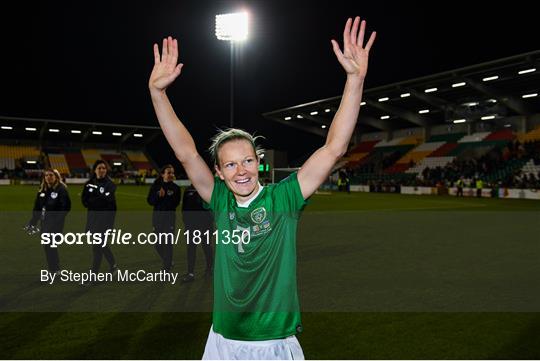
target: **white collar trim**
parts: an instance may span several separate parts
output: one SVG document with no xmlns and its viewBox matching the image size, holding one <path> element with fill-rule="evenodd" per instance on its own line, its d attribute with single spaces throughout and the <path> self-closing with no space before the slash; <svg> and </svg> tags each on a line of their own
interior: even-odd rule
<svg viewBox="0 0 540 361">
<path fill-rule="evenodd" d="M 251 198 L 245 202 L 243 203 L 241 203 L 237 201 L 237 206 L 243 208 L 248 208 L 249 206 L 256 197 L 260 194 L 264 187 L 259 182 L 258 185 L 259 185 L 259 189 L 257 193 Z"/>
</svg>

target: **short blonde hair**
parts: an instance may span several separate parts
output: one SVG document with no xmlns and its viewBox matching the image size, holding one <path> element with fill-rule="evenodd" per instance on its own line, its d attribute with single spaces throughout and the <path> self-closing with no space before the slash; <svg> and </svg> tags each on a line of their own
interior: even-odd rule
<svg viewBox="0 0 540 361">
<path fill-rule="evenodd" d="M 249 142 L 252 146 L 255 153 L 258 158 L 264 153 L 264 149 L 263 149 L 255 143 L 259 139 L 265 137 L 259 136 L 254 136 L 247 132 L 243 130 L 235 128 L 231 128 L 224 130 L 220 130 L 212 139 L 212 145 L 208 148 L 215 165 L 219 166 L 219 157 L 218 152 L 222 145 L 228 142 L 236 140 L 245 140 Z"/>
</svg>

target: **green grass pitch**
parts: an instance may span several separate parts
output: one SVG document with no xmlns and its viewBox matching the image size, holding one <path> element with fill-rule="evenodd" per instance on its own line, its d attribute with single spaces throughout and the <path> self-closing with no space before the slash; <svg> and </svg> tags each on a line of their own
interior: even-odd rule
<svg viewBox="0 0 540 361">
<path fill-rule="evenodd" d="M 481 199 L 441 196 L 409 196 L 394 194 L 348 194 L 314 195 L 301 218 L 298 237 L 298 283 L 304 331 L 298 338 L 308 359 L 540 359 L 540 201 Z M 6 359 L 196 359 L 201 358 L 211 321 L 211 280 L 203 277 L 203 253 L 198 249 L 196 282 L 186 285 L 155 284 L 105 285 L 83 288 L 73 284 L 41 285 L 38 272 L 44 265 L 44 255 L 37 238 L 28 237 L 20 229 L 30 217 L 36 186 L 0 186 L 1 217 L 0 256 L 0 357 Z M 118 215 L 116 224 L 135 232 L 149 232 L 151 212 L 145 198 L 149 187 L 121 186 L 117 189 Z M 151 245 L 137 245 L 132 247 L 112 246 L 121 268 L 159 270 L 160 264 Z M 83 246 L 60 247 L 60 258 L 62 266 L 82 270 L 90 266 L 91 250 Z M 83 226 L 85 213 L 80 201 L 81 186 L 69 186 L 73 207 L 66 224 L 66 231 L 77 231 Z M 175 271 L 185 273 L 186 246 L 180 244 L 174 248 Z"/>
</svg>

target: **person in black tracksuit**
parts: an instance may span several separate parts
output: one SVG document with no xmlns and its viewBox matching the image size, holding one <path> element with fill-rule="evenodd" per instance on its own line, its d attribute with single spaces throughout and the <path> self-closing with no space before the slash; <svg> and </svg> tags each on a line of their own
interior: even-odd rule
<svg viewBox="0 0 540 361">
<path fill-rule="evenodd" d="M 103 233 L 109 229 L 114 229 L 115 218 L 117 209 L 115 195 L 116 186 L 113 182 L 107 175 L 107 164 L 102 160 L 97 160 L 93 166 L 93 173 L 91 178 L 85 183 L 82 194 L 82 203 L 88 210 L 87 215 L 86 232 L 97 233 L 101 233 L 103 238 Z M 118 269 L 114 256 L 109 246 L 104 247 L 100 244 L 92 244 L 93 254 L 92 271 L 98 273 L 104 255 L 109 265 L 109 272 L 115 273 Z"/>
<path fill-rule="evenodd" d="M 189 231 L 190 239 L 188 239 L 187 248 L 188 272 L 182 278 L 183 283 L 194 281 L 194 271 L 196 256 L 196 250 L 197 244 L 192 242 L 193 236 L 193 232 L 198 229 L 201 233 L 201 242 L 206 260 L 206 276 L 211 276 L 213 271 L 213 253 L 211 244 L 213 237 L 213 218 L 212 213 L 203 207 L 203 201 L 199 194 L 191 184 L 184 192 L 182 200 L 182 210 L 183 220 L 186 231 Z M 209 237 L 204 235 L 207 230 L 209 233 Z"/>
<path fill-rule="evenodd" d="M 48 168 L 43 173 L 43 178 L 34 203 L 32 217 L 28 223 L 24 228 L 31 234 L 35 233 L 39 229 L 38 222 L 41 222 L 41 233 L 62 233 L 67 213 L 71 210 L 71 201 L 66 186 L 62 181 L 60 173 L 55 169 Z M 60 271 L 60 265 L 58 252 L 58 248 L 53 248 L 49 245 L 44 245 L 44 248 L 49 272 L 55 273 Z"/>
<path fill-rule="evenodd" d="M 156 179 L 151 187 L 146 201 L 153 206 L 152 224 L 155 233 L 174 233 L 175 230 L 176 218 L 175 212 L 180 202 L 180 195 L 181 191 L 180 187 L 173 182 L 174 178 L 174 167 L 168 163 L 160 169 L 160 177 Z M 155 244 L 155 248 L 163 263 L 163 270 L 169 272 L 174 264 L 172 260 L 173 256 L 173 247 L 172 243 L 158 243 Z"/>
</svg>

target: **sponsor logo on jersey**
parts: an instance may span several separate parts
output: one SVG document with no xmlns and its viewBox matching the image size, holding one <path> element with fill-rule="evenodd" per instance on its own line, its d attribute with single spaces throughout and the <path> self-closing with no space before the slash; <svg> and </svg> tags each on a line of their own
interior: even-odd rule
<svg viewBox="0 0 540 361">
<path fill-rule="evenodd" d="M 58 195 L 59 194 L 55 192 L 51 192 L 51 197 L 52 199 L 56 199 Z"/>
</svg>

